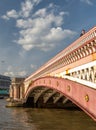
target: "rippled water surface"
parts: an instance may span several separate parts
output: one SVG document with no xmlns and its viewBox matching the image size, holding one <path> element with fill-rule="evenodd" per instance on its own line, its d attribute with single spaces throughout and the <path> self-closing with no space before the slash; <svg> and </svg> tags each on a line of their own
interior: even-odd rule
<svg viewBox="0 0 96 130">
<path fill-rule="evenodd" d="M 78 110 L 73 110 L 55 109 L 43 109 L 25 108 L 7 108 L 5 107 L 6 103 L 6 101 L 1 99 L 0 102 L 0 130 L 96 130 L 96 122 L 95 122 L 82 111 Z"/>
</svg>

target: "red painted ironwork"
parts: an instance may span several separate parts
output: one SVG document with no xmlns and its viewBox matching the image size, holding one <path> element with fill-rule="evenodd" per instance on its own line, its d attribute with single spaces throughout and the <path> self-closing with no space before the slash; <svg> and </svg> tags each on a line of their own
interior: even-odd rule
<svg viewBox="0 0 96 130">
<path fill-rule="evenodd" d="M 24 96 L 25 100 L 25 103 L 29 95 L 30 91 L 32 91 L 33 88 L 40 86 L 51 88 L 63 94 L 70 100 L 73 102 L 83 110 L 90 116 L 95 120 L 96 120 L 96 97 L 95 99 L 96 94 L 96 90 L 88 87 L 84 85 L 71 81 L 66 79 L 53 77 L 42 77 L 44 78 L 40 78 L 36 80 L 31 84 L 30 85 L 27 90 Z"/>
</svg>

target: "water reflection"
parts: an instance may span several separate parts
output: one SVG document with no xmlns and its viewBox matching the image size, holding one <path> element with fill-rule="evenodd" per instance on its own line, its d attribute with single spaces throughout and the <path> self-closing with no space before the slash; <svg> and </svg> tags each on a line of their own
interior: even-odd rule
<svg viewBox="0 0 96 130">
<path fill-rule="evenodd" d="M 96 129 L 96 125 L 94 121 L 93 123 L 93 120 L 89 118 L 86 114 L 81 111 L 71 110 L 73 111 L 68 110 L 58 109 L 42 109 L 44 110 L 40 109 L 39 110 L 37 109 L 32 109 L 34 110 L 30 109 L 29 111 L 29 109 L 25 112 L 27 112 L 28 120 L 29 124 L 30 122 L 35 124 L 36 128 L 39 130 L 81 130 L 85 129 L 90 130 L 94 130 Z M 33 122 L 32 120 L 33 118 Z M 31 114 L 28 114 L 29 113 Z"/>
<path fill-rule="evenodd" d="M 73 110 L 55 109 L 42 109 L 24 108 L 6 108 L 5 105 L 5 101 L 1 100 L 3 101 L 0 100 L 0 130 L 96 130 L 96 122 L 95 122 L 82 111 L 78 110 Z"/>
</svg>

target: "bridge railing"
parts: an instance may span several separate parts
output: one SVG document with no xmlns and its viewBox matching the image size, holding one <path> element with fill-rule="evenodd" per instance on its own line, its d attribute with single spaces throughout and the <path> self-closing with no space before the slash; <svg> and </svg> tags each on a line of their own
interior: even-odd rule
<svg viewBox="0 0 96 130">
<path fill-rule="evenodd" d="M 64 79 L 68 79 L 72 81 L 74 81 L 78 83 L 82 84 L 88 87 L 96 89 L 96 83 L 95 83 L 88 81 L 87 81 L 83 79 L 81 79 L 74 77 L 64 75 Z"/>
<path fill-rule="evenodd" d="M 31 81 L 36 79 L 37 78 L 49 75 L 52 76 L 61 76 L 62 73 L 66 75 L 66 74 L 68 75 L 69 71 L 71 76 L 72 75 L 73 76 L 71 72 L 69 70 L 75 68 L 84 64 L 86 64 L 96 60 L 96 27 L 95 27 L 93 28 L 87 32 L 81 37 L 79 38 L 66 48 L 50 60 L 34 73 L 25 80 L 25 85 L 27 85 L 28 87 L 28 85 Z M 96 68 L 94 64 L 94 67 L 92 64 L 91 69 L 92 67 L 93 66 L 94 70 L 95 73 L 95 68 Z M 89 71 L 90 67 L 86 68 L 85 70 L 89 70 L 87 72 Z M 83 73 L 83 71 L 84 69 L 81 69 Z M 89 72 L 92 73 L 92 71 Z M 84 72 L 85 74 L 85 71 Z M 81 73 L 80 74 L 81 76 Z"/>
</svg>

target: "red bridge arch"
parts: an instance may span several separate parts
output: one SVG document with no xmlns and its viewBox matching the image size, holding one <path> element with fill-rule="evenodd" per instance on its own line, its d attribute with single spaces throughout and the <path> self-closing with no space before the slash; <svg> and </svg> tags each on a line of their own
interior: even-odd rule
<svg viewBox="0 0 96 130">
<path fill-rule="evenodd" d="M 40 78 L 31 83 L 26 92 L 24 96 L 25 103 L 27 101 L 28 97 L 30 94 L 31 93 L 32 93 L 35 88 L 41 87 L 45 87 L 50 88 L 57 91 L 58 92 L 62 93 L 65 97 L 72 101 L 72 102 L 78 106 L 90 116 L 94 119 L 96 119 L 96 114 L 95 107 L 96 109 L 96 104 L 93 103 L 96 102 L 96 98 L 95 97 L 96 93 L 95 89 L 93 89 L 87 86 L 80 84 L 76 82 L 71 81 L 67 79 L 52 77 L 42 77 L 44 78 Z"/>
</svg>

